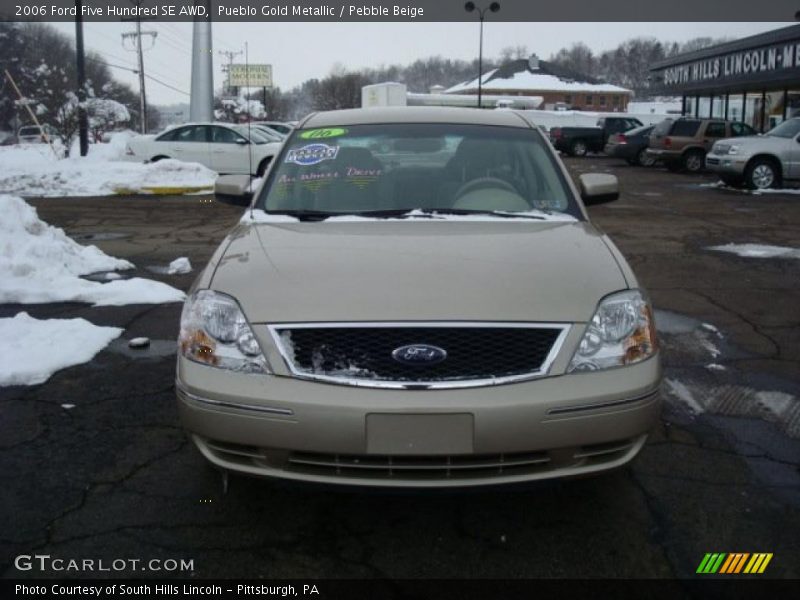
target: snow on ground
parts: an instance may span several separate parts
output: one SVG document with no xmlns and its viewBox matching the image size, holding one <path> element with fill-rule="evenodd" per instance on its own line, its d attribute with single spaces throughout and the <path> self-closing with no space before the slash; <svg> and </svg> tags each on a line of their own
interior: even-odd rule
<svg viewBox="0 0 800 600">
<path fill-rule="evenodd" d="M 198 163 L 188 163 L 175 160 L 164 160 L 151 164 L 128 162 L 122 160 L 127 140 L 131 137 L 132 132 L 121 132 L 111 136 L 109 143 L 91 144 L 87 157 L 80 157 L 77 148 L 73 148 L 70 159 L 58 159 L 46 144 L 34 144 L 4 147 L 0 147 L 0 164 L 4 165 L 0 177 L 0 191 L 23 196 L 42 197 L 70 197 L 111 195 L 117 193 L 146 193 L 160 187 L 189 188 L 212 188 L 217 174 Z"/>
<path fill-rule="evenodd" d="M 667 386 L 669 394 L 670 393 L 685 404 L 694 414 L 700 414 L 706 411 L 704 407 L 697 401 L 689 388 L 683 383 L 674 379 L 665 379 L 665 383 Z"/>
<path fill-rule="evenodd" d="M 748 243 L 744 244 L 740 244 L 728 243 L 730 244 L 708 247 L 709 250 L 732 253 L 742 257 L 757 258 L 787 258 L 800 259 L 800 249 L 778 246 Z"/>
<path fill-rule="evenodd" d="M 90 273 L 134 268 L 130 262 L 109 256 L 94 246 L 82 246 L 67 236 L 63 230 L 49 225 L 39 219 L 34 208 L 20 198 L 7 195 L 0 196 L 0 303 L 40 303 L 73 301 L 104 305 L 149 304 L 183 301 L 184 293 L 163 283 L 142 278 L 120 279 L 103 283 L 79 278 Z"/>
<path fill-rule="evenodd" d="M 82 318 L 38 320 L 24 312 L 20 312 L 14 318 L 0 318 L 0 353 L 3 357 L 3 367 L 0 371 L 0 386 L 21 385 L 33 385 L 45 382 L 53 373 L 64 368 L 88 362 L 99 352 L 124 331 L 120 328 L 96 326 Z M 72 408 L 72 405 L 61 405 L 65 408 Z"/>
<path fill-rule="evenodd" d="M 168 274 L 186 274 L 192 272 L 192 267 L 190 262 L 187 257 L 179 257 L 170 263 L 167 270 Z"/>
</svg>

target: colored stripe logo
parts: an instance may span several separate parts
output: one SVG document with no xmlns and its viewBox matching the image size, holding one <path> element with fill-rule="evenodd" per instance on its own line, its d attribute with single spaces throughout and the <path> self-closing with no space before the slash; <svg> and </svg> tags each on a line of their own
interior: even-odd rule
<svg viewBox="0 0 800 600">
<path fill-rule="evenodd" d="M 699 574 L 763 574 L 767 566 L 773 557 L 773 553 L 706 553 L 696 571 Z"/>
</svg>

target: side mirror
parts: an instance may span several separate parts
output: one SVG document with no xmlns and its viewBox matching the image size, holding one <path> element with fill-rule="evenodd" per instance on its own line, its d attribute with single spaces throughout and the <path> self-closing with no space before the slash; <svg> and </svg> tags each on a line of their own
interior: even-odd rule
<svg viewBox="0 0 800 600">
<path fill-rule="evenodd" d="M 237 138 L 236 137 L 235 142 L 237 145 L 248 145 L 249 143 L 246 139 L 242 138 Z"/>
<path fill-rule="evenodd" d="M 613 201 L 619 198 L 619 185 L 617 177 L 609 174 L 590 173 L 579 176 L 579 186 L 582 199 L 585 205 L 595 205 Z"/>
<path fill-rule="evenodd" d="M 250 189 L 251 179 L 249 175 L 224 175 L 218 177 L 215 183 L 214 190 L 216 200 L 223 203 L 236 206 L 247 207 L 250 205 L 253 195 Z"/>
</svg>

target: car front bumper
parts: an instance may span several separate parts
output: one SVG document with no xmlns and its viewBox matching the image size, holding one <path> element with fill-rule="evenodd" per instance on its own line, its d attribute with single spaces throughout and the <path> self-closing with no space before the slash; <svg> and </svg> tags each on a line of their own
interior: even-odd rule
<svg viewBox="0 0 800 600">
<path fill-rule="evenodd" d="M 632 144 L 606 144 L 603 151 L 606 155 L 617 158 L 628 159 L 636 158 L 641 148 L 639 146 Z"/>
<path fill-rule="evenodd" d="M 706 167 L 709 171 L 723 175 L 730 175 L 743 176 L 746 168 L 747 162 L 745 157 L 734 155 L 725 155 L 707 154 L 705 163 Z"/>
<path fill-rule="evenodd" d="M 660 414 L 660 362 L 657 355 L 636 365 L 603 371 L 548 377 L 516 383 L 472 388 L 425 390 L 374 389 L 308 381 L 286 376 L 237 374 L 178 358 L 177 395 L 181 419 L 201 453 L 216 467 L 248 474 L 317 482 L 369 486 L 446 487 L 500 484 L 594 473 L 625 465 L 638 453 Z"/>
</svg>

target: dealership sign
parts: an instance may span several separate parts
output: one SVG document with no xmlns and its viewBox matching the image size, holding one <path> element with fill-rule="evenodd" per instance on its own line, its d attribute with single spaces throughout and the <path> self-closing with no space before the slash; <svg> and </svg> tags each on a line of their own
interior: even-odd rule
<svg viewBox="0 0 800 600">
<path fill-rule="evenodd" d="M 272 66 L 268 64 L 231 64 L 228 69 L 229 87 L 257 87 L 272 88 Z"/>
<path fill-rule="evenodd" d="M 677 86 L 701 82 L 731 79 L 743 79 L 761 75 L 762 76 L 776 75 L 787 70 L 800 69 L 800 42 L 792 42 L 734 52 L 663 69 L 663 85 L 668 86 Z"/>
</svg>

